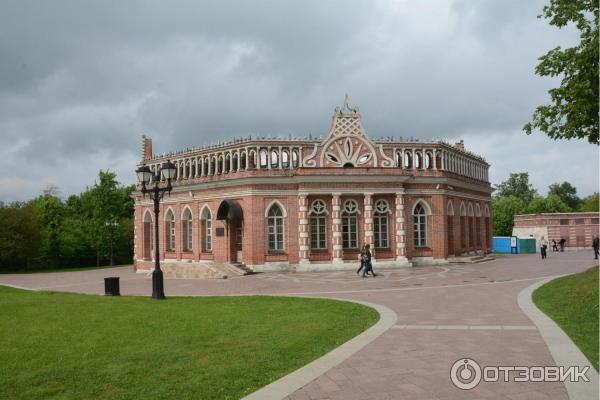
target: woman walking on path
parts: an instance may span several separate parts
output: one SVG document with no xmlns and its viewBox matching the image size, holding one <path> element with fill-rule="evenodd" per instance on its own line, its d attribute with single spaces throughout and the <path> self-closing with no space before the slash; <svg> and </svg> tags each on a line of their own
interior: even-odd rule
<svg viewBox="0 0 600 400">
<path fill-rule="evenodd" d="M 544 236 L 541 237 L 540 246 L 541 258 L 544 259 L 546 259 L 547 242 L 544 237 Z"/>
<path fill-rule="evenodd" d="M 366 244 L 362 253 L 361 254 L 361 258 L 362 262 L 364 265 L 364 269 L 362 277 L 365 278 L 370 271 L 373 277 L 377 276 L 374 272 L 373 270 L 371 261 L 372 257 L 370 250 L 370 245 Z"/>
</svg>

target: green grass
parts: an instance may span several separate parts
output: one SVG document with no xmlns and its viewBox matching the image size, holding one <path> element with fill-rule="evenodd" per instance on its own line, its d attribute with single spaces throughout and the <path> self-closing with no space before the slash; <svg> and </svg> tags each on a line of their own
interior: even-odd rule
<svg viewBox="0 0 600 400">
<path fill-rule="evenodd" d="M 330 300 L 299 298 L 257 296 L 237 297 L 172 297 L 162 302 L 143 297 L 109 297 L 51 292 L 31 292 L 0 286 L 0 398 L 27 399 L 233 399 L 242 397 L 317 358 L 362 332 L 378 320 L 378 312 L 359 304 Z"/>
<path fill-rule="evenodd" d="M 533 294 L 533 300 L 537 306 L 558 324 L 569 336 L 585 355 L 593 366 L 598 370 L 599 356 L 599 297 L 598 286 L 599 280 L 598 267 L 594 267 L 584 272 L 556 279 L 535 290 Z"/>
<path fill-rule="evenodd" d="M 107 265 L 101 266 L 79 267 L 68 268 L 70 267 L 57 268 L 39 269 L 35 269 L 24 271 L 0 271 L 0 274 L 23 274 L 44 273 L 67 272 L 84 271 L 102 269 L 107 269 L 128 266 L 132 265 L 125 264 L 124 265 L 106 266 Z"/>
</svg>

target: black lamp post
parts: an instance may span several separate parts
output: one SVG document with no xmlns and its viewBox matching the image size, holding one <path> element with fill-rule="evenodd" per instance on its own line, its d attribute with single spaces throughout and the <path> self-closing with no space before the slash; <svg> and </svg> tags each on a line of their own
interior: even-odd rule
<svg viewBox="0 0 600 400">
<path fill-rule="evenodd" d="M 142 186 L 141 191 L 144 196 L 148 193 L 154 204 L 155 226 L 155 268 L 152 275 L 152 299 L 165 299 L 163 279 L 163 273 L 160 267 L 159 240 L 159 224 L 158 226 L 160 207 L 160 201 L 164 196 L 165 191 L 170 194 L 172 188 L 171 181 L 174 177 L 176 172 L 176 168 L 174 164 L 169 161 L 162 164 L 162 165 L 159 173 L 153 173 L 148 166 L 144 165 L 136 170 L 137 177 Z M 160 186 L 161 176 L 166 182 L 166 186 Z M 147 185 L 152 181 L 153 187 L 147 189 Z"/>
</svg>

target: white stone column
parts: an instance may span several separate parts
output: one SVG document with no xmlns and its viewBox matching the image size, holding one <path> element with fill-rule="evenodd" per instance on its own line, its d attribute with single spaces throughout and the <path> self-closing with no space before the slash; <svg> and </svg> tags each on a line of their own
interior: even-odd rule
<svg viewBox="0 0 600 400">
<path fill-rule="evenodd" d="M 436 170 L 438 169 L 437 162 L 437 150 L 434 148 L 432 151 L 432 159 L 433 169 Z"/>
<path fill-rule="evenodd" d="M 298 198 L 298 203 L 299 207 L 298 209 L 299 233 L 298 237 L 299 243 L 299 264 L 305 264 L 310 263 L 309 258 L 309 240 L 308 217 L 308 204 L 307 193 L 299 193 Z"/>
<path fill-rule="evenodd" d="M 374 250 L 373 213 L 373 208 L 372 197 L 373 193 L 364 193 L 364 236 L 365 244 L 370 244 L 371 252 L 374 258 Z"/>
<path fill-rule="evenodd" d="M 404 204 L 404 191 L 403 187 L 400 191 L 396 192 L 395 204 L 396 210 L 396 221 L 395 225 L 396 237 L 396 264 L 409 264 L 408 262 L 406 250 L 406 227 Z"/>
<path fill-rule="evenodd" d="M 405 150 L 403 146 L 401 149 L 401 169 L 405 170 Z"/>
<path fill-rule="evenodd" d="M 282 148 L 280 145 L 278 148 L 278 169 L 282 169 Z"/>
<path fill-rule="evenodd" d="M 341 212 L 341 202 L 340 193 L 332 193 L 332 228 L 333 250 L 333 263 L 342 263 L 343 261 L 342 254 L 343 256 L 342 243 L 342 235 Z"/>
</svg>

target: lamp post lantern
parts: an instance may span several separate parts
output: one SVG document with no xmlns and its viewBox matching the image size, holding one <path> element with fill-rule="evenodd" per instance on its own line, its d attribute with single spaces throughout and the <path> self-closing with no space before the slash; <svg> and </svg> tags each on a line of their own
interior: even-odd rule
<svg viewBox="0 0 600 400">
<path fill-rule="evenodd" d="M 153 201 L 154 205 L 155 227 L 155 267 L 152 274 L 152 299 L 165 299 L 163 277 L 163 273 L 160 267 L 159 238 L 159 224 L 160 201 L 164 196 L 165 191 L 170 194 L 172 188 L 171 181 L 174 177 L 176 172 L 176 166 L 168 160 L 161 166 L 160 172 L 154 174 L 148 166 L 144 165 L 136 170 L 137 177 L 142 186 L 141 191 L 144 197 L 148 194 Z M 160 184 L 162 177 L 166 182 L 166 186 Z M 152 181 L 152 187 L 147 186 Z"/>
</svg>

